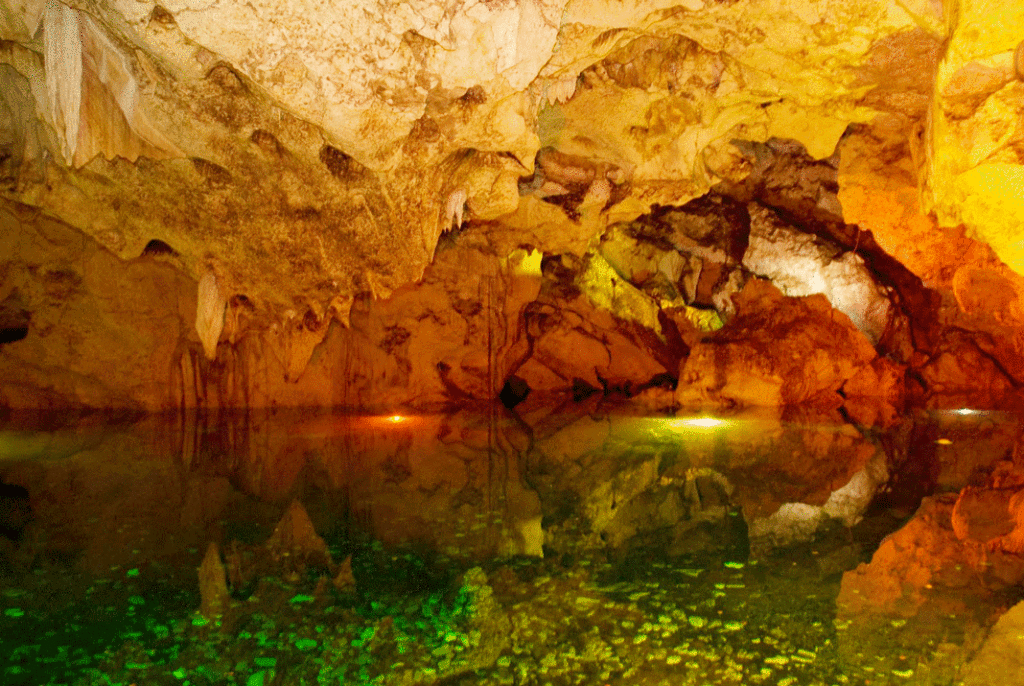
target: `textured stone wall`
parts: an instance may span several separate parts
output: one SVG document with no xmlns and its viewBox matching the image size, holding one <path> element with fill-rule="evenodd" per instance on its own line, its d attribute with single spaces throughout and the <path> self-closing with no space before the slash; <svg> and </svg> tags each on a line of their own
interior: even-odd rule
<svg viewBox="0 0 1024 686">
<path fill-rule="evenodd" d="M 1024 380 L 1018 242 L 1022 215 L 1019 46 L 1017 3 L 855 0 L 652 3 L 554 0 L 364 3 L 312 10 L 302 3 L 92 3 L 31 0 L 0 4 L 0 185 L 8 217 L 0 288 L 4 406 L 60 405 L 437 404 L 493 397 L 513 373 L 536 390 L 637 393 L 675 382 L 688 351 L 735 311 L 730 298 L 752 274 L 770 278 L 790 296 L 822 292 L 866 333 L 886 363 L 871 369 L 910 369 L 913 393 L 1006 392 Z M 743 255 L 774 224 L 800 232 L 823 261 L 810 277 L 792 246 Z M 721 210 L 732 241 L 716 246 L 664 217 L 700 215 L 713 216 Z M 730 218 L 729 202 L 756 219 L 753 233 Z M 54 231 L 73 237 L 58 243 L 38 238 Z"/>
</svg>

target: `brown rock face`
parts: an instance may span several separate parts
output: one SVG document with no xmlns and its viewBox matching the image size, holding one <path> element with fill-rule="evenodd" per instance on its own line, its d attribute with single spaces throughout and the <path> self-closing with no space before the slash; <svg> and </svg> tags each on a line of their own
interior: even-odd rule
<svg viewBox="0 0 1024 686">
<path fill-rule="evenodd" d="M 983 489 L 968 487 L 962 491 L 957 499 L 951 514 L 951 521 L 953 530 L 959 540 L 987 544 L 1005 536 L 1014 530 L 1016 523 L 1011 512 L 1011 501 L 1020 499 L 1014 497 L 1018 495 L 1017 489 Z"/>
<path fill-rule="evenodd" d="M 734 300 L 738 313 L 727 326 L 695 346 L 681 367 L 677 399 L 682 405 L 790 405 L 811 402 L 837 408 L 843 402 L 837 391 L 863 367 L 870 364 L 876 354 L 867 340 L 844 315 L 833 308 L 824 297 L 819 295 L 802 298 L 787 298 L 768 282 L 753 279 Z"/>
</svg>

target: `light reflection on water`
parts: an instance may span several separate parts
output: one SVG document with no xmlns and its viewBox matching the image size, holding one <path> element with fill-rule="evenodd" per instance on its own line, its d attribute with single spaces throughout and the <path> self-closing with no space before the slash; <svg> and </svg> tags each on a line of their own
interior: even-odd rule
<svg viewBox="0 0 1024 686">
<path fill-rule="evenodd" d="M 887 431 L 862 431 L 843 423 L 784 422 L 771 415 L 654 417 L 540 412 L 518 419 L 504 413 L 358 416 L 293 411 L 152 416 L 119 425 L 85 424 L 44 431 L 0 430 L 0 482 L 27 488 L 34 519 L 18 523 L 13 504 L 0 509 L 15 525 L 0 542 L 0 637 L 12 652 L 0 661 L 4 684 L 34 684 L 76 676 L 83 683 L 318 683 L 494 683 L 722 684 L 943 683 L 963 660 L 971 638 L 960 619 L 937 614 L 924 627 L 883 619 L 892 649 L 857 650 L 878 624 L 835 614 L 841 575 L 869 559 L 881 536 L 901 524 L 928 492 L 957 490 L 1009 451 L 1018 432 L 1014 418 L 996 413 L 919 413 Z M 356 590 L 316 586 L 318 569 L 280 571 L 260 551 L 289 504 L 298 500 L 337 563 L 351 555 Z M 252 558 L 250 578 L 233 590 L 240 604 L 228 621 L 230 637 L 190 621 L 200 604 L 196 571 L 211 540 L 226 555 Z M 275 603 L 269 580 L 295 597 L 315 598 L 314 607 Z M 295 642 L 306 627 L 313 645 Z"/>
</svg>

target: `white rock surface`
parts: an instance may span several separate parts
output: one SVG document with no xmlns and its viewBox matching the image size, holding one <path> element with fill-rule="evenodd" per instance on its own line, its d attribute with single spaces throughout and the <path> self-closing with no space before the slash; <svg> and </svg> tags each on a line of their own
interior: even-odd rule
<svg viewBox="0 0 1024 686">
<path fill-rule="evenodd" d="M 742 264 L 756 275 L 770 279 L 785 295 L 793 297 L 805 296 L 819 293 L 825 295 L 834 307 L 849 316 L 851 320 L 873 343 L 877 343 L 888 323 L 891 306 L 885 290 L 874 281 L 862 258 L 852 251 L 836 255 L 836 250 L 815 237 L 785 225 L 770 209 L 752 205 L 750 241 Z"/>
</svg>

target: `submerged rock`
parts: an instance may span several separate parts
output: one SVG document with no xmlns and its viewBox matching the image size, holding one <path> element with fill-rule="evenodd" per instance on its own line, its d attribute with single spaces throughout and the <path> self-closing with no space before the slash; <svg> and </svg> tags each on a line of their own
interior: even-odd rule
<svg viewBox="0 0 1024 686">
<path fill-rule="evenodd" d="M 317 534 L 307 513 L 300 501 L 293 500 L 278 524 L 270 538 L 264 545 L 275 560 L 280 561 L 287 559 L 290 565 L 305 565 L 310 564 L 328 567 L 333 566 L 328 548 L 323 539 Z"/>
<path fill-rule="evenodd" d="M 224 565 L 221 560 L 219 549 L 216 543 L 211 541 L 208 545 L 203 561 L 199 569 L 199 586 L 201 598 L 200 614 L 208 620 L 212 620 L 221 615 L 228 609 L 231 600 L 227 586 L 227 577 Z"/>
<path fill-rule="evenodd" d="M 1019 603 L 998 619 L 976 656 L 964 667 L 962 686 L 990 686 L 997 683 L 1003 686 L 1024 686 L 1024 603 Z"/>
</svg>

